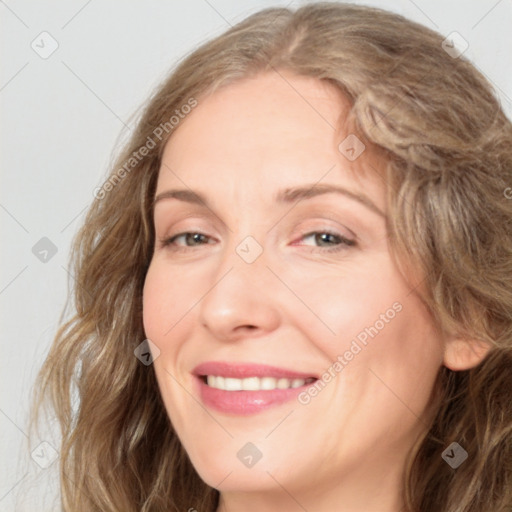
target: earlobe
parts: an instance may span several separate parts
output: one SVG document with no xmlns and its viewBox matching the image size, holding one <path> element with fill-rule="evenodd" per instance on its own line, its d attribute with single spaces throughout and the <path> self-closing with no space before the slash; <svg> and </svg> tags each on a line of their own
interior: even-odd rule
<svg viewBox="0 0 512 512">
<path fill-rule="evenodd" d="M 453 338 L 446 341 L 443 362 L 444 366 L 454 371 L 468 370 L 478 365 L 487 355 L 492 347 L 489 344 L 479 340 L 471 340 L 459 338 Z"/>
</svg>

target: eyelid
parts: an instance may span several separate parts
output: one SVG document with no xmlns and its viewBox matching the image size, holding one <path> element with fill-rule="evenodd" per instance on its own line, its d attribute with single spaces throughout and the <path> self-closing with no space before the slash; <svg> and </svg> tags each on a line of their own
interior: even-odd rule
<svg viewBox="0 0 512 512">
<path fill-rule="evenodd" d="M 333 235 L 345 237 L 344 238 L 358 243 L 359 238 L 354 231 L 350 229 L 336 219 L 322 215 L 317 218 L 311 219 L 308 218 L 307 221 L 300 225 L 299 232 L 301 236 L 308 234 L 313 231 L 317 232 L 319 231 L 332 232 Z"/>
<path fill-rule="evenodd" d="M 339 238 L 347 241 L 351 243 L 356 243 L 355 237 L 350 237 L 345 235 L 341 233 L 336 230 L 328 228 L 321 228 L 319 229 L 305 230 L 301 232 L 300 239 L 316 234 L 328 234 Z"/>
<path fill-rule="evenodd" d="M 195 234 L 200 235 L 210 240 L 216 240 L 213 236 L 209 235 L 201 230 L 189 229 L 183 231 L 179 231 L 168 236 L 160 237 L 157 238 L 161 248 L 172 245 L 174 240 L 180 237 L 191 234 Z M 194 246 L 175 246 L 185 249 L 192 249 Z M 208 242 L 200 245 L 212 245 Z"/>
<path fill-rule="evenodd" d="M 313 245 L 313 246 L 303 243 L 298 245 L 295 240 L 292 244 L 294 246 L 300 246 L 309 247 L 309 252 L 316 253 L 335 253 L 350 249 L 351 248 L 357 248 L 358 244 L 355 239 L 346 236 L 335 230 L 323 228 L 325 229 L 315 229 L 307 231 L 300 235 L 299 239 L 297 240 L 302 241 L 307 238 L 321 234 L 326 234 L 338 239 L 338 243 L 330 246 Z"/>
<path fill-rule="evenodd" d="M 326 233 L 340 239 L 340 243 L 331 247 L 341 246 L 350 247 L 359 246 L 359 238 L 353 231 L 336 219 L 329 216 L 327 216 L 325 211 L 314 214 L 313 218 L 310 211 L 307 216 L 300 216 L 283 224 L 283 227 L 273 234 L 272 239 L 280 238 L 279 232 L 284 236 L 292 222 L 299 227 L 294 229 L 286 244 L 308 247 L 322 251 L 328 251 L 328 247 L 319 245 L 313 246 L 297 243 L 302 239 L 313 234 Z M 188 220 L 196 215 L 188 215 L 185 217 L 180 217 L 169 230 L 171 234 L 158 237 L 159 247 L 173 246 L 185 250 L 193 250 L 204 245 L 214 245 L 209 241 L 220 241 L 213 235 L 209 233 L 216 232 L 216 227 L 207 222 L 208 227 L 200 227 L 204 219 L 200 218 L 198 222 L 193 224 L 188 222 L 181 228 L 176 229 L 184 221 Z M 184 245 L 176 245 L 170 240 L 186 234 L 199 234 L 207 238 L 208 242 L 190 246 Z"/>
<path fill-rule="evenodd" d="M 211 245 L 210 241 L 215 239 L 207 234 L 197 230 L 190 231 L 182 231 L 165 238 L 158 238 L 159 249 L 171 248 L 174 253 L 190 253 L 205 245 Z M 357 242 L 353 239 L 349 238 L 334 230 L 322 228 L 307 231 L 300 235 L 298 240 L 302 240 L 320 234 L 325 234 L 337 238 L 338 242 L 330 246 L 315 245 L 311 246 L 307 244 L 296 244 L 295 241 L 290 244 L 293 246 L 300 246 L 309 247 L 308 252 L 313 253 L 337 253 L 348 250 L 349 248 L 358 246 Z M 175 240 L 186 235 L 199 235 L 207 239 L 206 243 L 201 243 L 197 245 L 188 246 L 176 245 Z"/>
<path fill-rule="evenodd" d="M 153 221 L 156 229 L 159 225 L 163 228 L 179 225 L 182 222 L 197 222 L 199 224 L 211 226 L 216 230 L 220 232 L 231 231 L 224 223 L 221 218 L 216 215 L 210 210 L 206 210 L 201 208 L 197 205 L 190 204 L 177 201 L 170 201 L 166 204 L 157 213 L 155 209 Z M 157 204 L 164 204 L 165 202 Z"/>
</svg>

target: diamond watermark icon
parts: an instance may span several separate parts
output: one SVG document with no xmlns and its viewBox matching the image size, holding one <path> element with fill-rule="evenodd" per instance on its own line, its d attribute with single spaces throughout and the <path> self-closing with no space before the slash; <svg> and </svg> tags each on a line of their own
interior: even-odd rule
<svg viewBox="0 0 512 512">
<path fill-rule="evenodd" d="M 58 250 L 51 240 L 46 237 L 42 237 L 32 248 L 32 252 L 41 262 L 46 263 L 56 254 Z"/>
<path fill-rule="evenodd" d="M 261 459 L 263 455 L 261 451 L 252 443 L 248 441 L 237 453 L 237 457 L 246 467 L 251 468 Z"/>
<path fill-rule="evenodd" d="M 255 238 L 251 236 L 247 236 L 236 248 L 236 252 L 246 263 L 251 264 L 262 254 L 263 250 L 262 246 L 259 244 Z"/>
<path fill-rule="evenodd" d="M 354 161 L 363 153 L 366 148 L 365 144 L 354 134 L 350 134 L 339 144 L 338 149 L 349 161 Z"/>
<path fill-rule="evenodd" d="M 48 442 L 44 441 L 37 446 L 31 453 L 31 458 L 43 469 L 48 468 L 58 457 L 58 453 L 56 449 Z"/>
<path fill-rule="evenodd" d="M 138 345 L 134 351 L 134 355 L 146 366 L 151 365 L 160 355 L 160 350 L 157 345 L 156 345 L 148 339 L 145 339 L 142 343 Z"/>
<path fill-rule="evenodd" d="M 47 59 L 58 49 L 59 45 L 56 39 L 50 34 L 46 31 L 42 31 L 31 43 L 31 48 L 43 59 Z"/>
<path fill-rule="evenodd" d="M 452 442 L 442 453 L 442 458 L 454 469 L 458 468 L 468 457 L 468 453 L 456 442 Z"/>
<path fill-rule="evenodd" d="M 445 38 L 442 43 L 442 48 L 454 59 L 459 57 L 466 51 L 470 44 L 464 39 L 460 33 L 454 31 Z"/>
</svg>

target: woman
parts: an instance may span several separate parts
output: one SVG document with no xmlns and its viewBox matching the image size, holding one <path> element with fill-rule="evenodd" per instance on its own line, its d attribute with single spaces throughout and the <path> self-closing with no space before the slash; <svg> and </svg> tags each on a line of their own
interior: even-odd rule
<svg viewBox="0 0 512 512">
<path fill-rule="evenodd" d="M 52 400 L 64 434 L 60 455 L 63 508 L 72 511 L 264 511 L 268 510 L 473 512 L 510 510 L 512 503 L 512 404 L 508 393 L 512 383 L 512 203 L 505 193 L 512 182 L 512 127 L 484 78 L 457 52 L 447 51 L 442 36 L 399 16 L 373 8 L 320 2 L 297 9 L 267 9 L 246 19 L 186 57 L 150 100 L 133 135 L 107 181 L 95 191 L 96 198 L 74 245 L 77 315 L 60 329 L 41 373 L 39 403 L 47 396 Z M 74 411 L 70 398 L 77 392 L 80 400 Z"/>
</svg>

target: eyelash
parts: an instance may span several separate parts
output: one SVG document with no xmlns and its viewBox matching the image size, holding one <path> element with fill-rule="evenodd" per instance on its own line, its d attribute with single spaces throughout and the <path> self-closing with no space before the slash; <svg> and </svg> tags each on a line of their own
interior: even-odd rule
<svg viewBox="0 0 512 512">
<path fill-rule="evenodd" d="M 320 252 L 337 252 L 357 245 L 355 241 L 347 238 L 340 234 L 329 230 L 323 230 L 321 231 L 314 231 L 301 234 L 301 239 L 307 238 L 316 235 L 328 235 L 338 239 L 339 243 L 332 247 L 328 247 L 316 246 L 315 248 L 320 249 Z M 179 233 L 168 238 L 159 240 L 161 248 L 168 248 L 176 252 L 187 252 L 194 249 L 195 246 L 179 246 L 175 245 L 175 240 L 180 237 L 188 235 L 199 235 L 203 237 L 209 238 L 208 235 L 202 234 L 204 233 L 193 231 L 195 232 L 185 232 Z M 208 245 L 206 244 L 198 244 L 201 245 Z"/>
<path fill-rule="evenodd" d="M 338 239 L 338 243 L 331 247 L 314 246 L 321 251 L 324 252 L 338 252 L 340 251 L 356 245 L 355 240 L 351 240 L 340 234 L 330 230 L 323 230 L 319 231 L 313 231 L 301 234 L 301 240 L 312 236 L 319 235 L 328 235 L 337 239 Z"/>
</svg>

